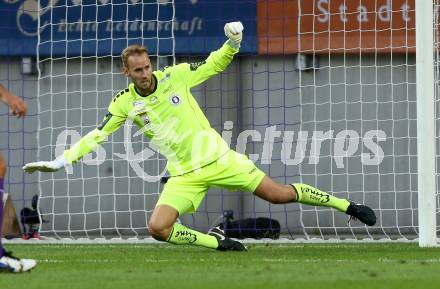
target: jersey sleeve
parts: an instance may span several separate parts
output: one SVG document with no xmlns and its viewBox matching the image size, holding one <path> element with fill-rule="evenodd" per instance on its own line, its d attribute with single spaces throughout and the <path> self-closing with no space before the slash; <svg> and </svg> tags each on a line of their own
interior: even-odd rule
<svg viewBox="0 0 440 289">
<path fill-rule="evenodd" d="M 232 47 L 226 42 L 221 48 L 213 52 L 211 52 L 207 59 L 201 62 L 197 63 L 183 63 L 176 66 L 176 68 L 182 76 L 189 87 L 193 87 L 199 84 L 213 76 L 225 70 L 232 60 L 234 55 L 238 53 L 238 49 Z"/>
<path fill-rule="evenodd" d="M 109 105 L 109 111 L 104 118 L 104 119 L 98 127 L 87 134 L 83 137 L 69 149 L 64 152 L 64 157 L 68 163 L 74 163 L 80 159 L 85 155 L 93 151 L 97 146 L 99 144 L 106 140 L 108 136 L 117 130 L 123 125 L 126 119 L 123 115 L 113 115 L 112 111 L 113 111 L 119 114 L 119 112 L 116 106 Z"/>
</svg>

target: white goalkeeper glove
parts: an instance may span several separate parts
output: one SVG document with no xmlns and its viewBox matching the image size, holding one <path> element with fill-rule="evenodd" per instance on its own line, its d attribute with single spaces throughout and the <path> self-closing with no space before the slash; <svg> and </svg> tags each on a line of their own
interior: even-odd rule
<svg viewBox="0 0 440 289">
<path fill-rule="evenodd" d="M 47 172 L 54 172 L 66 166 L 66 162 L 65 157 L 61 156 L 52 161 L 42 161 L 29 163 L 24 166 L 23 165 L 23 170 L 28 173 L 32 173 L 36 171 Z"/>
<path fill-rule="evenodd" d="M 242 23 L 240 21 L 236 22 L 232 22 L 226 23 L 224 27 L 225 35 L 229 38 L 229 42 L 232 47 L 236 48 L 240 48 L 240 45 L 242 40 L 243 34 L 242 32 L 244 28 Z"/>
</svg>

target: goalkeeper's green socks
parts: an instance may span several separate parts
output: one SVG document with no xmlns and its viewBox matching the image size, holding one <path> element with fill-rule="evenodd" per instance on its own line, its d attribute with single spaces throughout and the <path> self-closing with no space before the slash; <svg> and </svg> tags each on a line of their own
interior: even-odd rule
<svg viewBox="0 0 440 289">
<path fill-rule="evenodd" d="M 350 203 L 348 200 L 338 198 L 320 190 L 309 185 L 300 183 L 291 184 L 295 189 L 297 193 L 297 202 L 308 205 L 323 206 L 332 207 L 340 211 L 345 213 Z"/>
<path fill-rule="evenodd" d="M 215 249 L 220 245 L 216 237 L 206 234 L 190 229 L 183 225 L 176 222 L 173 227 L 169 237 L 168 236 L 167 242 L 174 244 L 188 244 L 200 246 Z"/>
</svg>

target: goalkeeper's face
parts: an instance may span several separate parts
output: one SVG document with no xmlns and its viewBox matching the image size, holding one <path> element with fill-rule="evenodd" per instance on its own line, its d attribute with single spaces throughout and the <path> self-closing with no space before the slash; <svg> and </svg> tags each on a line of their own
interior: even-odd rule
<svg viewBox="0 0 440 289">
<path fill-rule="evenodd" d="M 128 57 L 127 62 L 127 67 L 124 67 L 123 73 L 128 77 L 130 77 L 135 86 L 140 90 L 144 92 L 152 92 L 154 89 L 154 85 L 152 77 L 152 68 L 150 60 L 147 54 L 133 54 Z"/>
</svg>

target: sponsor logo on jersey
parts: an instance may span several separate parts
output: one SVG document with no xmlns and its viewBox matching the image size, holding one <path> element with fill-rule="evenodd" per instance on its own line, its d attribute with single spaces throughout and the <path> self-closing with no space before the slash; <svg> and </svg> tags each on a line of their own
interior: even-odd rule
<svg viewBox="0 0 440 289">
<path fill-rule="evenodd" d="M 134 102 L 133 103 L 134 110 L 133 112 L 134 114 L 138 114 L 145 111 L 146 106 L 143 100 L 139 100 Z"/>
<path fill-rule="evenodd" d="M 171 104 L 175 105 L 179 105 L 181 102 L 181 97 L 178 95 L 173 95 L 171 96 L 170 96 L 169 100 Z"/>
<path fill-rule="evenodd" d="M 141 100 L 133 102 L 133 105 L 135 109 L 139 109 L 144 107 L 145 105 L 144 101 Z"/>
<path fill-rule="evenodd" d="M 142 114 L 141 117 L 143 121 L 144 125 L 146 125 L 150 124 L 151 121 L 150 120 L 147 115 L 148 114 Z"/>
</svg>

